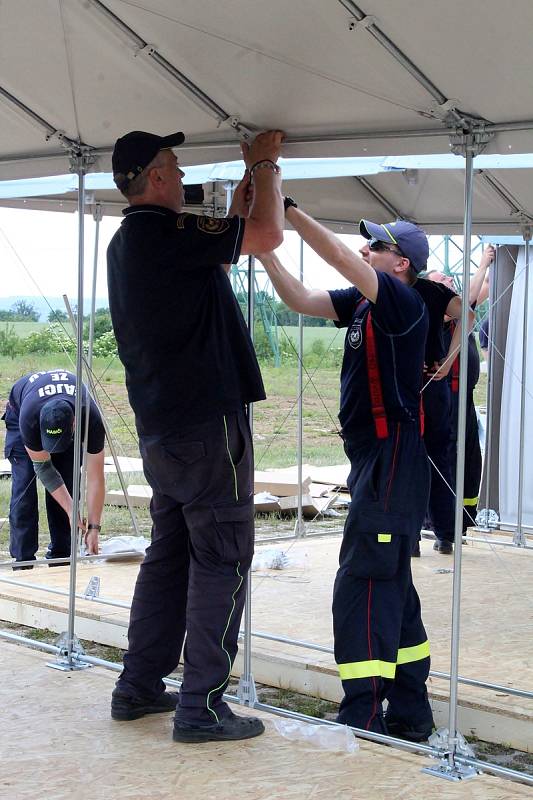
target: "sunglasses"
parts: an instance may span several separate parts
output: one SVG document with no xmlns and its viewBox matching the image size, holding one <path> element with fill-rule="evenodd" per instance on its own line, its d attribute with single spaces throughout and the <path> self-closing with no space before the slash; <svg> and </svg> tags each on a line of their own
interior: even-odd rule
<svg viewBox="0 0 533 800">
<path fill-rule="evenodd" d="M 375 238 L 371 238 L 368 242 L 368 246 L 371 251 L 376 252 L 390 252 L 403 257 L 401 252 L 384 242 Z"/>
</svg>

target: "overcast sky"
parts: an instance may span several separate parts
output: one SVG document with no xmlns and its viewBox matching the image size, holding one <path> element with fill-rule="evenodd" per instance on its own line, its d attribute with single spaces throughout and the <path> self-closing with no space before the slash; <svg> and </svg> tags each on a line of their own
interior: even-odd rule
<svg viewBox="0 0 533 800">
<path fill-rule="evenodd" d="M 0 297 L 19 295 L 58 297 L 66 293 L 74 302 L 77 294 L 78 231 L 77 214 L 0 208 L 0 266 L 2 278 L 0 282 Z M 334 270 L 319 259 L 308 247 L 304 248 L 304 281 L 310 288 L 334 288 L 346 286 L 346 281 Z M 120 218 L 108 217 L 101 222 L 98 266 L 97 299 L 107 297 L 105 252 L 109 241 L 120 222 Z M 90 215 L 85 215 L 85 298 L 90 297 L 94 252 L 95 223 Z M 286 232 L 284 243 L 278 252 L 283 263 L 293 274 L 298 275 L 300 253 L 299 240 L 295 232 Z M 358 250 L 364 240 L 358 236 L 341 236 L 353 250 Z M 455 257 L 461 257 L 458 249 Z"/>
</svg>

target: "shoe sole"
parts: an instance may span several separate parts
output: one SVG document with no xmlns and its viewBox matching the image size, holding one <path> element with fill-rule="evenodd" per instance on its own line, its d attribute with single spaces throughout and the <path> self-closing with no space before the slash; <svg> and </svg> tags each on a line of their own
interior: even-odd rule
<svg viewBox="0 0 533 800">
<path fill-rule="evenodd" d="M 111 710 L 111 718 L 116 721 L 134 721 L 146 715 L 160 713 L 168 713 L 175 712 L 175 708 L 165 708 L 145 707 L 133 710 Z"/>
<path fill-rule="evenodd" d="M 174 729 L 173 734 L 173 741 L 180 743 L 199 743 L 211 741 L 234 741 L 248 739 L 256 737 L 265 732 L 264 724 L 260 729 L 253 729 L 246 733 L 225 734 L 221 732 L 215 733 L 212 731 L 192 731 L 178 730 Z"/>
</svg>

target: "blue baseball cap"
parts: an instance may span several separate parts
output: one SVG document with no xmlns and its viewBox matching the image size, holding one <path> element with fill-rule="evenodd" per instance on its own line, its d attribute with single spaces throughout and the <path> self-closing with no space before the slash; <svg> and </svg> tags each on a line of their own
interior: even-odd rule
<svg viewBox="0 0 533 800">
<path fill-rule="evenodd" d="M 429 245 L 427 237 L 423 230 L 414 224 L 401 219 L 391 222 L 380 224 L 362 219 L 359 226 L 361 235 L 368 239 L 376 239 L 383 242 L 395 244 L 406 258 L 408 258 L 413 269 L 418 273 L 426 268 L 429 255 Z"/>
<path fill-rule="evenodd" d="M 40 424 L 41 438 L 43 449 L 51 453 L 55 453 L 64 452 L 71 445 L 73 437 L 73 428 L 74 412 L 72 406 L 65 400 L 56 398 L 48 401 L 42 406 L 40 413 Z"/>
</svg>

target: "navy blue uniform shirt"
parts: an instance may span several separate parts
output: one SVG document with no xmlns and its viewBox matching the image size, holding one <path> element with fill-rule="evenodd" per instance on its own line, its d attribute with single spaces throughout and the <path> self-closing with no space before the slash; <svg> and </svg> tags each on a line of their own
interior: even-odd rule
<svg viewBox="0 0 533 800">
<path fill-rule="evenodd" d="M 366 328 L 367 314 L 371 311 L 384 403 L 387 420 L 418 424 L 426 337 L 428 328 L 428 320 L 426 308 L 419 294 L 395 278 L 385 273 L 376 272 L 378 280 L 378 293 L 375 303 L 368 302 L 355 287 L 347 289 L 329 291 L 338 318 L 337 327 L 348 327 L 341 376 L 341 393 L 339 419 L 341 423 L 343 435 L 347 438 L 373 426 L 366 356 Z"/>
<path fill-rule="evenodd" d="M 428 367 L 432 366 L 435 361 L 440 362 L 447 356 L 448 348 L 444 339 L 444 316 L 450 301 L 456 297 L 456 293 L 443 284 L 437 283 L 426 278 L 419 278 L 412 286 L 421 295 L 426 305 L 429 316 L 429 325 L 426 343 L 425 362 Z"/>
<path fill-rule="evenodd" d="M 42 406 L 52 398 L 64 400 L 70 404 L 74 412 L 76 379 L 75 375 L 67 371 L 57 370 L 41 371 L 23 376 L 13 385 L 9 397 L 9 423 L 17 422 L 24 445 L 34 451 L 43 451 L 40 428 L 40 413 Z M 98 408 L 91 397 L 88 430 L 88 453 L 95 454 L 101 452 L 105 442 L 105 431 Z M 82 414 L 82 436 L 85 429 L 84 422 L 85 414 L 86 390 L 84 386 L 84 394 Z"/>
<path fill-rule="evenodd" d="M 140 435 L 160 435 L 206 419 L 216 413 L 223 414 L 242 409 L 244 404 L 266 398 L 252 342 L 228 276 L 221 264 L 238 262 L 245 222 L 238 218 L 211 219 L 152 205 L 125 208 L 125 218 L 108 247 L 108 286 L 111 315 L 120 358 L 125 368 L 128 393 Z"/>
</svg>

